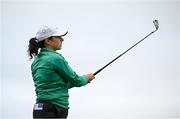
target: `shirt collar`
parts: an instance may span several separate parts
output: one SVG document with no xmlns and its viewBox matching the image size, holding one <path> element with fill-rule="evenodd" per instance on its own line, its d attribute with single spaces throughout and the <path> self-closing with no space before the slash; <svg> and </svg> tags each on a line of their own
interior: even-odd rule
<svg viewBox="0 0 180 119">
<path fill-rule="evenodd" d="M 41 50 L 39 51 L 44 52 L 55 52 L 55 53 L 57 52 L 47 48 L 41 48 Z"/>
</svg>

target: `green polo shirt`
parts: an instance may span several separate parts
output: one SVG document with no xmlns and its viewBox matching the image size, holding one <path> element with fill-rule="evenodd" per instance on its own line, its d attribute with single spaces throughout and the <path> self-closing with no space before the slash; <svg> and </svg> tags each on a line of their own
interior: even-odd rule
<svg viewBox="0 0 180 119">
<path fill-rule="evenodd" d="M 50 103 L 63 107 L 68 109 L 69 108 L 68 105 L 69 105 L 68 98 L 69 98 L 68 89 L 74 87 L 78 87 L 86 85 L 88 83 L 88 79 L 86 75 L 80 76 L 74 72 L 72 68 L 68 65 L 68 63 L 61 54 L 46 48 L 42 48 L 40 52 L 34 60 L 31 66 L 32 74 L 32 75 L 34 82 L 36 95 L 37 99 L 36 97 L 37 102 L 40 101 L 47 101 Z"/>
</svg>

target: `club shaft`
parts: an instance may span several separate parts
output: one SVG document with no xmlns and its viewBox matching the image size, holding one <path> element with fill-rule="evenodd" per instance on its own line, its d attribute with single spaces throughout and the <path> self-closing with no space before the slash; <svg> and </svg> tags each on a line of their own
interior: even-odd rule
<svg viewBox="0 0 180 119">
<path fill-rule="evenodd" d="M 111 61 L 100 69 L 95 72 L 94 75 L 96 75 L 108 66 L 120 57 L 124 55 L 126 53 L 137 45 L 148 37 L 152 34 L 158 30 L 156 28 L 156 30 L 152 32 L 145 37 L 141 40 L 139 41 L 128 49 L 124 52 Z"/>
</svg>

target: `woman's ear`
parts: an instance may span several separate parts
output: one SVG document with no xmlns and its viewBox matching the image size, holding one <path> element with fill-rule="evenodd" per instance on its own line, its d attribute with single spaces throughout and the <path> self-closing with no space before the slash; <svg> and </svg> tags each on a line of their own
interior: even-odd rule
<svg viewBox="0 0 180 119">
<path fill-rule="evenodd" d="M 51 41 L 50 39 L 46 38 L 44 41 L 44 43 L 49 45 Z"/>
</svg>

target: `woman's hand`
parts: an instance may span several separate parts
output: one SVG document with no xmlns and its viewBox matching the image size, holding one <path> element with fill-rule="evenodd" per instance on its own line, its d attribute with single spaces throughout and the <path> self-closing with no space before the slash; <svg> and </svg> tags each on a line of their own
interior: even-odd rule
<svg viewBox="0 0 180 119">
<path fill-rule="evenodd" d="M 89 80 L 90 83 L 95 77 L 93 74 L 94 73 L 88 73 L 87 76 Z"/>
</svg>

